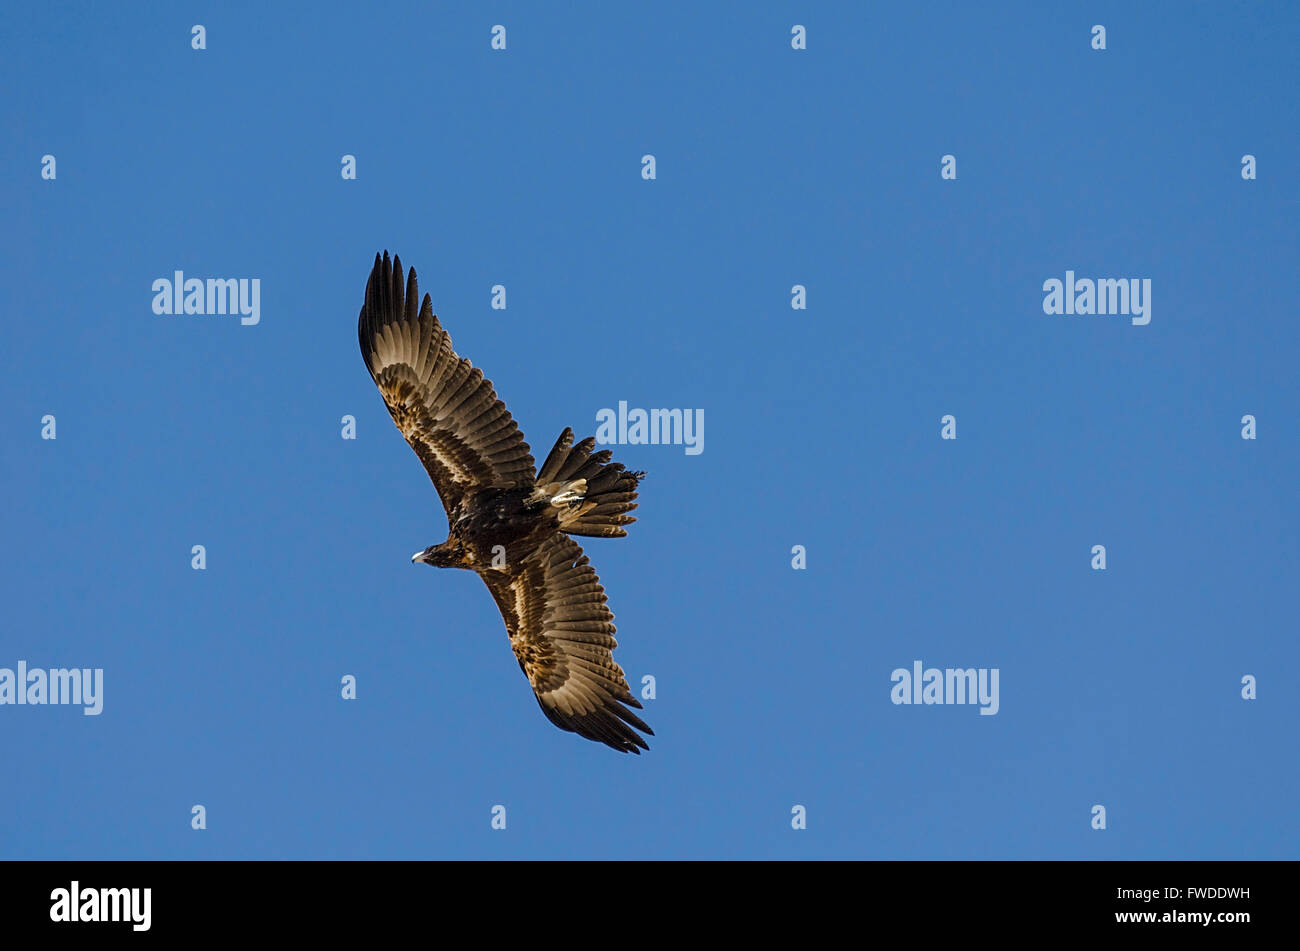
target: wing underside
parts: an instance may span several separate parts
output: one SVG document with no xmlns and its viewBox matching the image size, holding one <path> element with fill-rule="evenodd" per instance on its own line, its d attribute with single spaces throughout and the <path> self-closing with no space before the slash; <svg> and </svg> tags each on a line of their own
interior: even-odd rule
<svg viewBox="0 0 1300 951">
<path fill-rule="evenodd" d="M 513 418 L 480 370 L 454 352 L 449 335 L 440 325 L 427 294 L 419 306 L 418 282 L 413 268 L 404 283 L 399 257 L 390 262 L 386 251 L 382 258 L 377 254 L 358 321 L 359 341 L 363 357 L 393 419 L 425 467 L 438 492 L 449 517 L 467 493 L 485 486 L 528 487 L 534 480 L 534 460 Z"/>
<path fill-rule="evenodd" d="M 630 692 L 623 670 L 613 659 L 615 625 L 601 583 L 578 543 L 558 532 L 528 556 L 516 569 L 480 571 L 501 610 L 515 657 L 529 681 L 544 713 L 556 726 L 628 753 L 650 748 L 636 730 L 652 736 L 653 730 L 630 709 L 643 706 Z"/>
</svg>

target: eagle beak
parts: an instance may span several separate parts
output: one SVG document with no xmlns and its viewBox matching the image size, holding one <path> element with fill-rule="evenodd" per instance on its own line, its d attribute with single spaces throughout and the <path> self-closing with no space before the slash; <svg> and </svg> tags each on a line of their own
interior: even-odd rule
<svg viewBox="0 0 1300 951">
<path fill-rule="evenodd" d="M 425 553 L 423 550 L 414 554 L 411 559 L 412 563 L 422 562 L 426 559 L 423 557 Z"/>
</svg>

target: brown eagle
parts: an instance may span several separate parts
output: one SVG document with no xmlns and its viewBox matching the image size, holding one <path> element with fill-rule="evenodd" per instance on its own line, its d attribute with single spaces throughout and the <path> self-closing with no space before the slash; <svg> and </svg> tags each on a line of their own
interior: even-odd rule
<svg viewBox="0 0 1300 951">
<path fill-rule="evenodd" d="M 593 453 L 594 437 L 573 444 L 573 431 L 566 427 L 537 473 L 529 448 L 512 417 L 482 372 L 454 352 L 449 336 L 434 313 L 427 293 L 420 304 L 414 268 L 404 282 L 400 257 L 390 261 L 387 251 L 374 262 L 357 328 L 362 355 L 394 421 L 426 469 L 442 501 L 449 523 L 449 539 L 413 555 L 412 562 L 473 570 L 484 580 L 502 614 L 514 655 L 533 688 L 542 711 L 557 726 L 626 753 L 650 748 L 636 729 L 653 736 L 653 730 L 628 708 L 641 708 L 613 656 L 615 626 L 601 583 L 579 544 L 569 536 L 622 537 L 631 521 L 641 473 L 626 471 L 608 449 Z"/>
</svg>

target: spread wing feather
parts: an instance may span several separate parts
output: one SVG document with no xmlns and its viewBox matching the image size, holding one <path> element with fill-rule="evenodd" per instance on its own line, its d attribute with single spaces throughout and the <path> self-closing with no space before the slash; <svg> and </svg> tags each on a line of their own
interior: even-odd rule
<svg viewBox="0 0 1300 951">
<path fill-rule="evenodd" d="M 534 461 L 519 428 L 483 373 L 453 351 L 449 334 L 440 326 L 427 293 L 420 305 L 415 269 L 411 268 L 404 288 L 400 258 L 390 260 L 386 251 L 381 258 L 377 253 L 357 325 L 362 356 L 397 426 L 424 465 L 441 498 L 449 519 L 463 497 L 473 490 L 488 486 L 525 487 L 534 483 Z"/>
<path fill-rule="evenodd" d="M 623 670 L 613 659 L 615 625 L 601 583 L 578 542 L 558 532 L 524 558 L 523 564 L 503 570 L 486 569 L 479 572 L 493 595 L 502 614 L 516 659 L 532 686 L 542 711 L 557 726 L 622 751 L 637 753 L 649 746 L 636 730 L 654 736 L 652 729 L 627 707 L 643 707 L 630 692 Z"/>
</svg>

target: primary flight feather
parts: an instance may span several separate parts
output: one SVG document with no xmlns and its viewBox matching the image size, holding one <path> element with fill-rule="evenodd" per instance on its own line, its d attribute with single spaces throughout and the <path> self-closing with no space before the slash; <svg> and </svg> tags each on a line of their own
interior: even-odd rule
<svg viewBox="0 0 1300 951">
<path fill-rule="evenodd" d="M 362 355 L 396 425 L 424 465 L 442 501 L 449 524 L 448 540 L 417 553 L 412 561 L 473 570 L 484 580 L 502 615 L 514 655 L 532 687 L 542 711 L 555 725 L 624 752 L 640 753 L 653 731 L 630 708 L 641 708 L 613 656 L 615 628 L 602 586 L 582 547 L 569 536 L 624 537 L 643 473 L 627 471 L 608 449 L 593 453 L 594 437 L 575 443 L 567 426 L 538 471 L 518 426 L 481 371 L 456 354 L 426 295 L 420 303 L 415 269 L 403 280 L 400 259 L 377 254 L 357 324 Z"/>
</svg>

